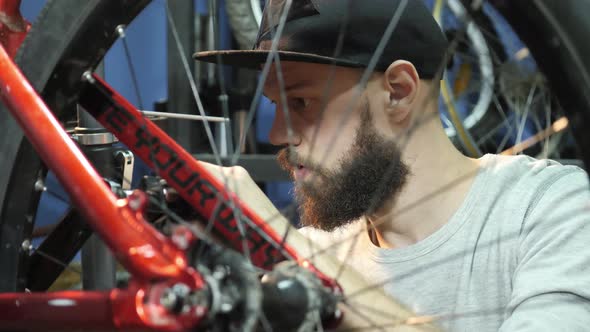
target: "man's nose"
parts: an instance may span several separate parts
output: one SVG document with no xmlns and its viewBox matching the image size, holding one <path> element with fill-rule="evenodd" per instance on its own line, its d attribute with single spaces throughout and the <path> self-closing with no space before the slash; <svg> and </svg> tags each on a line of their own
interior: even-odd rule
<svg viewBox="0 0 590 332">
<path fill-rule="evenodd" d="M 296 146 L 301 143 L 301 137 L 296 129 L 290 116 L 289 118 L 285 115 L 285 111 L 277 107 L 272 125 L 269 136 L 269 140 L 271 144 L 278 146 L 292 145 Z"/>
</svg>

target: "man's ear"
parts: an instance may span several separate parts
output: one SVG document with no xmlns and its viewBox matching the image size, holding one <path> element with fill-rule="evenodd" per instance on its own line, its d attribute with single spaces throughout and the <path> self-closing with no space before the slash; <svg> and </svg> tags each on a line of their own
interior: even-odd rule
<svg viewBox="0 0 590 332">
<path fill-rule="evenodd" d="M 391 121 L 396 124 L 400 124 L 407 121 L 418 93 L 419 76 L 413 64 L 407 61 L 399 60 L 391 64 L 386 71 L 383 77 L 383 83 L 385 88 L 389 93 L 389 102 L 386 109 Z"/>
</svg>

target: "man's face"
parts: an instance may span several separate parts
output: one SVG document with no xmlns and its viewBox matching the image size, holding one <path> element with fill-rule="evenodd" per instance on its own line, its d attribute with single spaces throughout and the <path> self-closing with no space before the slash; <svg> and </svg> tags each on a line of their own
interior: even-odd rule
<svg viewBox="0 0 590 332">
<path fill-rule="evenodd" d="M 350 223 L 369 213 L 373 212 L 393 197 L 403 187 L 409 169 L 401 162 L 400 152 L 394 140 L 385 135 L 374 124 L 374 116 L 380 110 L 371 110 L 370 97 L 366 91 L 362 96 L 356 90 L 361 74 L 360 70 L 336 67 L 332 74 L 329 66 L 299 63 L 285 63 L 281 69 L 286 89 L 281 93 L 276 71 L 272 72 L 265 87 L 265 95 L 277 104 L 276 114 L 270 136 L 272 144 L 286 146 L 279 154 L 279 164 L 288 170 L 295 181 L 295 192 L 301 214 L 301 223 L 326 230 L 330 230 Z"/>
</svg>

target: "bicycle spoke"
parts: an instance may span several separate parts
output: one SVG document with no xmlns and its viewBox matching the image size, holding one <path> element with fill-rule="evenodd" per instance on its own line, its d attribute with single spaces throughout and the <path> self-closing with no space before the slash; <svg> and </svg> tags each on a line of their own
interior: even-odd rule
<svg viewBox="0 0 590 332">
<path fill-rule="evenodd" d="M 194 79 L 188 65 L 188 61 L 182 49 L 175 23 L 168 6 L 168 2 L 166 2 L 166 12 L 169 25 L 180 57 L 194 97 L 199 113 L 203 118 L 204 128 L 209 141 L 210 146 L 217 164 L 220 166 L 222 165 L 220 153 L 215 144 L 215 143 L 209 122 L 207 119 Z M 236 205 L 232 198 L 229 204 L 233 211 L 235 219 L 237 223 L 237 227 L 242 238 L 242 248 L 246 258 L 250 260 L 249 250 L 246 239 L 245 230 L 241 216 L 241 212 L 236 206 Z M 222 172 L 222 181 L 226 190 L 229 188 L 229 179 Z M 223 117 L 228 117 L 229 113 L 226 108 L 226 113 Z M 224 75 L 221 74 L 218 76 L 222 77 Z"/>
<path fill-rule="evenodd" d="M 548 126 L 551 122 L 551 99 L 548 91 L 543 91 L 544 100 L 542 102 L 545 118 L 545 125 Z M 549 158 L 550 155 L 552 155 L 552 149 L 549 145 L 553 142 L 548 136 L 544 141 L 542 154 L 538 156 L 541 158 Z"/>
<path fill-rule="evenodd" d="M 317 332 L 324 332 L 323 325 L 321 319 L 320 314 L 318 309 L 316 309 L 316 328 Z"/>
<path fill-rule="evenodd" d="M 525 140 L 502 152 L 501 154 L 506 155 L 514 155 L 522 152 L 532 146 L 556 134 L 558 134 L 564 130 L 569 127 L 569 122 L 567 118 L 563 117 L 556 121 L 547 128 L 539 132 Z"/>
<path fill-rule="evenodd" d="M 250 105 L 247 118 L 245 123 L 243 132 L 247 133 L 253 121 L 255 113 L 259 103 L 260 99 L 263 94 L 264 86 L 270 72 L 272 61 L 276 58 L 276 54 L 278 49 L 278 44 L 287 20 L 287 15 L 292 3 L 292 0 L 286 0 L 284 6 L 283 11 L 280 16 L 278 24 L 276 28 L 271 28 L 272 40 L 270 51 L 267 57 L 259 78 L 253 99 Z M 230 163 L 236 165 L 241 153 L 240 149 L 236 149 Z M 240 138 L 238 146 L 242 146 L 245 142 L 246 137 L 243 134 Z"/>
<path fill-rule="evenodd" d="M 125 31 L 125 27 L 121 25 L 116 28 L 116 30 L 123 45 L 125 56 L 130 72 L 133 84 L 135 94 L 138 101 L 138 105 L 139 109 L 144 109 L 143 103 L 140 91 L 137 77 L 136 73 L 135 68 L 132 61 L 130 51 L 127 42 Z"/>
<path fill-rule="evenodd" d="M 338 124 L 334 135 L 331 137 L 329 145 L 333 145 L 337 138 L 337 134 L 342 130 L 344 126 L 351 116 L 354 110 L 354 105 L 356 104 L 356 100 L 361 97 L 362 90 L 369 80 L 377 63 L 397 25 L 408 4 L 408 0 L 402 0 L 396 9 L 374 52 L 369 62 L 360 79 L 360 81 L 355 90 L 353 100 L 344 112 L 344 114 L 341 120 Z M 320 165 L 325 163 L 325 158 L 320 161 Z"/>
<path fill-rule="evenodd" d="M 291 0 L 288 0 L 285 4 L 284 10 L 280 17 L 278 26 L 275 37 L 273 35 L 273 41 L 276 50 L 276 42 L 278 42 L 282 28 L 286 22 L 287 13 L 291 5 Z M 249 259 L 245 230 L 239 217 L 240 211 L 234 207 L 234 211 L 237 216 L 238 226 L 243 242 L 244 251 Z M 267 75 L 270 70 L 270 64 L 274 59 L 279 67 L 280 65 L 278 57 L 278 53 L 271 51 L 263 69 L 268 69 L 267 71 L 263 70 L 263 76 Z M 254 115 L 255 107 L 259 98 L 259 94 L 257 93 L 258 97 L 256 97 L 251 106 L 243 133 L 249 132 L 249 125 Z M 236 149 L 232 158 L 232 166 L 236 163 L 241 153 L 241 149 Z M 278 78 L 281 92 L 284 92 L 284 81 L 280 73 Z M 256 225 L 252 225 L 255 231 L 261 234 L 263 233 Z M 245 135 L 245 133 L 240 139 L 238 146 L 242 146 Z M 263 81 L 262 78 L 258 87 L 260 95 Z M 283 243 L 279 244 L 279 250 L 284 249 L 284 240 Z M 286 97 L 283 93 L 283 101 L 286 106 Z M 288 134 L 292 135 L 292 131 Z M 287 112 L 286 107 L 285 110 Z"/>
<path fill-rule="evenodd" d="M 534 99 L 534 95 L 536 90 L 536 85 L 535 83 L 529 92 L 526 103 L 524 107 L 524 111 L 520 120 L 519 128 L 517 133 L 516 144 L 520 143 L 522 140 L 522 138 L 528 117 L 529 113 L 531 110 L 532 104 Z"/>
<path fill-rule="evenodd" d="M 223 65 L 222 60 L 220 54 L 217 57 L 217 64 L 216 68 L 217 72 L 217 76 L 221 93 L 218 97 L 221 106 L 223 117 L 230 118 L 229 107 L 229 99 L 226 86 L 225 77 L 223 71 Z M 213 35 L 213 39 L 216 45 L 215 49 L 219 48 L 217 46 L 220 44 L 219 39 L 220 38 L 216 28 L 213 28 L 218 26 L 217 17 L 218 19 L 218 9 L 216 1 L 209 1 L 209 11 L 211 15 L 211 19 L 210 22 L 212 26 L 211 31 Z M 226 140 L 228 145 L 227 153 L 231 155 L 233 146 L 232 145 L 232 138 Z M 228 122 L 226 129 L 227 131 L 226 136 L 233 137 L 230 135 L 232 131 L 231 122 Z"/>
<path fill-rule="evenodd" d="M 388 311 L 378 309 L 373 306 L 356 301 L 348 301 L 348 305 L 369 310 L 370 310 L 372 314 L 376 314 L 383 318 L 391 320 L 395 320 L 395 316 L 393 319 L 391 312 L 386 312 Z M 431 321 L 426 321 L 425 316 L 417 316 L 406 319 L 404 323 L 417 322 L 428 323 Z M 403 325 L 396 319 L 394 324 L 393 322 L 390 324 L 399 325 Z M 414 313 L 417 315 L 419 313 Z M 410 325 L 415 325 L 414 323 Z"/>
<path fill-rule="evenodd" d="M 199 240 L 201 244 L 198 244 L 196 252 L 197 262 L 205 252 L 203 250 L 206 244 L 212 244 L 211 235 L 213 221 L 218 215 L 220 209 L 215 209 L 214 213 L 210 219 L 210 222 L 204 230 L 200 229 L 193 224 L 183 219 L 156 198 L 150 197 L 150 201 L 158 206 L 170 218 L 177 224 L 186 226 Z M 243 239 L 242 245 L 246 247 L 245 255 L 246 259 L 250 260 L 247 244 L 245 235 L 241 239 Z M 218 207 L 221 207 L 222 203 L 229 203 L 227 202 L 223 202 L 223 198 L 219 198 L 218 202 Z M 251 267 L 261 272 L 265 271 L 250 263 Z"/>
<path fill-rule="evenodd" d="M 166 118 L 170 118 L 187 120 L 196 121 L 202 121 L 206 118 L 210 122 L 228 122 L 230 121 L 229 117 L 224 117 L 206 116 L 204 117 L 200 115 L 195 115 L 179 113 L 160 112 L 148 111 L 140 111 L 145 115 L 150 116 L 154 116 Z"/>
<path fill-rule="evenodd" d="M 362 331 L 366 331 L 367 328 L 376 329 L 380 331 L 386 332 L 385 327 L 386 326 L 381 325 L 377 325 L 372 319 L 365 314 L 361 312 L 358 308 L 354 307 L 348 303 L 346 302 L 342 302 L 348 309 L 351 312 L 359 317 L 365 321 L 370 325 L 366 327 L 362 327 Z M 345 327 L 344 329 L 340 329 L 337 331 L 355 331 L 359 328 L 346 329 Z"/>
<path fill-rule="evenodd" d="M 312 135 L 310 146 L 310 154 L 312 154 L 315 148 L 318 135 L 323 122 L 324 116 L 329 100 L 329 96 L 336 73 L 336 66 L 333 62 L 330 66 L 330 71 L 326 80 L 321 99 L 322 101 L 318 118 L 318 123 Z M 352 10 L 353 0 L 348 0 L 348 4 L 347 9 L 343 15 L 343 19 L 341 24 L 335 49 L 332 57 L 337 60 L 342 50 L 344 43 L 344 38 L 346 30 L 348 26 L 350 14 L 351 10 Z"/>
<path fill-rule="evenodd" d="M 359 236 L 355 236 L 347 251 L 347 255 L 345 256 L 350 256 L 355 250 L 360 238 L 360 233 Z M 343 260 L 340 265 L 335 276 L 334 275 L 334 280 L 339 280 L 339 279 L 342 275 L 344 273 L 346 264 L 345 264 L 344 260 Z"/>
<path fill-rule="evenodd" d="M 335 75 L 336 71 L 336 67 L 333 62 L 330 66 L 330 70 L 327 76 L 326 83 L 323 89 L 322 104 L 320 107 L 318 118 L 318 122 L 312 135 L 312 138 L 310 144 L 310 155 L 315 147 L 315 144 L 317 136 L 322 123 L 328 100 L 328 98 Z M 340 27 L 338 40 L 334 51 L 333 58 L 337 58 L 341 51 L 343 46 L 344 36 L 345 31 L 348 24 L 348 17 L 350 9 L 352 5 L 352 0 L 348 0 L 347 10 L 343 16 L 343 22 Z M 278 56 L 275 55 L 273 58 L 276 64 L 277 78 L 279 82 L 279 90 L 282 105 L 288 105 L 284 91 L 284 80 Z M 288 140 L 290 143 L 293 133 L 292 123 L 287 107 L 283 107 L 283 113 L 286 119 Z M 289 227 L 281 240 L 281 247 L 286 243 L 289 232 Z M 290 204 L 287 208 L 294 208 L 294 204 Z"/>
<path fill-rule="evenodd" d="M 34 249 L 30 243 L 27 249 L 30 253 L 29 266 L 27 273 L 26 287 L 31 290 L 36 291 L 44 291 L 48 289 L 55 280 L 61 275 L 63 271 L 62 267 L 69 264 L 85 243 L 92 234 L 92 230 L 87 226 L 82 217 L 77 210 L 70 208 L 38 247 Z M 46 262 L 48 256 L 53 259 Z"/>
<path fill-rule="evenodd" d="M 293 138 L 293 131 L 291 121 L 289 114 L 287 98 L 285 91 L 285 83 L 279 57 L 277 51 L 272 51 L 273 47 L 272 45 L 271 50 L 265 64 L 265 68 L 274 62 L 279 90 L 283 113 L 286 119 L 288 141 L 290 145 Z M 271 30 L 275 35 L 271 36 L 274 44 L 279 40 L 282 27 L 286 22 L 286 17 L 291 5 L 291 1 L 286 1 L 283 10 L 279 19 L 277 31 Z M 279 250 L 283 250 L 289 233 L 290 228 L 286 228 L 285 232 L 282 237 L 281 243 L 279 245 Z M 236 162 L 240 155 L 241 150 L 237 149 L 232 160 L 232 164 Z M 248 114 L 248 118 L 252 118 L 254 113 L 252 111 L 256 109 L 251 107 L 251 109 Z M 249 129 L 249 121 L 248 119 L 244 131 L 245 134 Z M 260 79 L 259 83 L 259 87 L 263 87 L 264 79 Z M 258 95 L 253 101 L 252 105 L 256 104 L 259 97 Z M 241 235 L 245 238 L 245 234 Z M 263 77 L 264 76 L 264 69 L 263 72 Z"/>
<path fill-rule="evenodd" d="M 192 92 L 197 105 L 198 112 L 203 118 L 204 127 L 209 144 L 218 165 L 222 165 L 221 158 L 215 143 L 209 122 L 206 117 L 206 114 L 204 110 L 200 96 L 197 89 L 196 84 L 189 67 L 188 61 L 183 51 L 183 48 L 179 38 L 177 28 L 169 8 L 168 1 L 166 1 L 166 13 L 168 24 L 170 28 L 184 69 Z"/>
<path fill-rule="evenodd" d="M 211 215 L 208 219 L 206 226 L 205 224 L 205 228 L 203 231 L 205 237 L 207 238 L 211 238 L 215 220 L 217 219 L 221 210 L 223 202 L 222 200 L 218 200 L 214 209 Z M 200 244 L 197 250 L 196 259 L 198 262 L 201 259 L 204 253 L 205 245 L 205 243 L 201 243 L 203 244 Z"/>
<path fill-rule="evenodd" d="M 272 332 L 273 330 L 269 320 L 268 319 L 264 313 L 263 310 L 260 311 L 259 322 L 264 331 L 268 332 Z"/>
<path fill-rule="evenodd" d="M 459 312 L 447 313 L 439 313 L 431 315 L 422 315 L 417 312 L 415 316 L 407 318 L 404 323 L 408 325 L 434 324 L 457 321 L 466 318 L 477 318 L 487 316 L 497 316 L 502 315 L 506 312 L 506 308 L 502 306 L 487 308 L 479 310 L 471 310 Z M 353 302 L 354 307 L 364 308 L 384 318 L 390 318 L 391 314 L 387 312 L 359 302 Z M 390 327 L 401 325 L 399 322 L 388 324 L 384 324 L 381 326 Z M 547 308 L 548 304 L 542 304 L 540 305 L 533 305 L 533 307 L 543 308 L 543 309 Z"/>
<path fill-rule="evenodd" d="M 42 251 L 37 248 L 32 247 L 31 246 L 30 251 L 38 254 L 46 259 L 51 261 L 56 264 L 61 266 L 65 269 L 69 270 L 76 273 L 80 275 L 82 274 L 82 271 L 74 268 L 71 266 L 62 262 L 58 259 Z"/>
</svg>

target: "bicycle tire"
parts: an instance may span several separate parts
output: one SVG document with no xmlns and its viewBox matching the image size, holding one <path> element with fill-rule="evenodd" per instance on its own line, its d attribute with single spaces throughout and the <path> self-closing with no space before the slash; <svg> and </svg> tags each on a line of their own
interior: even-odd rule
<svg viewBox="0 0 590 332">
<path fill-rule="evenodd" d="M 232 31 L 237 42 L 241 49 L 251 49 L 255 42 L 259 27 L 259 23 L 256 17 L 262 14 L 260 8 L 255 8 L 255 2 L 261 2 L 258 0 L 226 0 L 226 9 Z"/>
<path fill-rule="evenodd" d="M 3 266 L 0 276 L 0 291 L 10 291 L 19 290 L 19 259 L 15 259 L 12 265 L 5 264 L 10 253 L 19 257 L 20 244 L 27 235 L 27 230 L 31 227 L 23 217 L 26 213 L 20 215 L 13 208 L 14 203 L 18 198 L 19 206 L 28 208 L 35 200 L 35 193 L 30 190 L 33 186 L 36 175 L 42 167 L 32 150 L 20 134 L 20 139 L 15 140 L 13 134 L 20 132 L 6 120 L 8 116 L 6 112 L 0 112 L 0 139 L 2 151 L 9 151 L 0 162 L 0 173 L 4 176 L 0 183 L 0 239 L 1 243 L 0 256 Z M 61 49 L 61 55 L 46 56 L 47 59 L 60 58 L 53 65 L 37 60 L 36 55 L 54 51 L 55 45 L 49 48 L 44 35 L 62 20 L 53 20 L 60 15 L 73 15 L 81 17 L 79 28 L 101 22 L 104 18 L 103 4 L 108 2 L 93 1 L 94 9 L 82 14 L 80 9 L 85 3 L 73 0 L 66 6 L 64 0 L 52 0 L 21 48 L 16 61 L 39 92 L 48 99 L 48 105 L 64 112 L 56 113 L 61 117 L 67 116 L 67 106 L 71 106 L 71 100 L 56 97 L 49 79 L 60 69 L 58 65 L 70 48 L 89 44 L 89 39 L 75 34 L 78 38 L 68 41 Z M 585 125 L 589 123 L 588 112 L 577 111 L 590 109 L 590 97 L 584 95 L 584 91 L 590 91 L 590 81 L 585 81 L 584 76 L 590 74 L 590 58 L 589 49 L 584 50 L 569 39 L 581 37 L 580 29 L 563 34 L 557 34 L 557 38 L 563 39 L 568 48 L 548 48 L 544 45 L 530 48 L 543 71 L 548 75 L 550 82 L 565 82 L 555 92 L 567 111 L 576 119 L 576 134 L 582 135 Z M 497 3 L 498 8 L 506 13 L 516 16 L 515 26 L 526 26 L 532 22 L 536 22 L 534 36 L 528 36 L 522 31 L 523 40 L 528 44 L 545 38 L 539 38 L 539 31 L 544 31 L 550 36 L 552 31 L 565 29 L 545 11 L 541 1 L 532 1 L 525 4 L 501 1 Z M 104 51 L 99 48 L 95 57 L 89 62 L 96 62 L 98 56 L 104 55 Z M 525 15 L 532 5 L 538 15 Z M 12 251 L 5 251 L 4 243 L 13 243 Z M 567 67 L 568 75 L 562 75 L 558 69 Z M 590 153 L 584 149 L 586 160 Z M 562 2 L 572 4 L 576 0 Z M 560 59 L 553 63 L 548 59 Z M 580 64 L 579 58 L 587 60 Z M 580 84 L 572 89 L 571 84 Z M 553 56 L 543 61 L 546 56 Z M 8 137 L 13 140 L 8 144 Z M 570 18 L 568 24 L 572 24 Z M 10 146 L 5 149 L 4 145 Z"/>
</svg>

